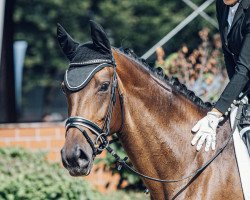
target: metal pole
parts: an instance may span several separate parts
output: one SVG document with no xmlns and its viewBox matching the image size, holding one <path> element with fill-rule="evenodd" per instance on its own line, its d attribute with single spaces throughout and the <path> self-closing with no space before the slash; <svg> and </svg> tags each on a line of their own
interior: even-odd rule
<svg viewBox="0 0 250 200">
<path fill-rule="evenodd" d="M 215 1 L 213 0 L 207 0 L 199 7 L 177 26 L 165 36 L 157 43 L 142 56 L 143 59 L 147 59 L 148 58 L 155 52 L 157 48 L 163 45 L 174 36 L 188 24 L 204 10 Z"/>
<path fill-rule="evenodd" d="M 3 122 L 16 122 L 17 120 L 17 115 L 15 101 L 15 82 L 14 75 L 13 52 L 13 37 L 14 29 L 13 14 L 14 10 L 15 0 L 7 0 L 5 2 L 4 21 L 4 25 L 2 39 L 1 64 L 0 71 L 0 103 L 1 107 L 0 112 L 0 121 Z"/>
<path fill-rule="evenodd" d="M 5 5 L 5 0 L 0 0 L 0 62 L 1 64 L 1 59 L 2 45 L 3 29 L 4 21 Z"/>
<path fill-rule="evenodd" d="M 208 15 L 203 11 L 199 14 L 203 17 L 203 18 L 211 24 L 217 29 L 219 29 L 218 26 L 218 24 L 213 18 Z M 181 0 L 188 5 L 188 6 L 194 10 L 195 10 L 199 7 L 190 0 Z"/>
</svg>

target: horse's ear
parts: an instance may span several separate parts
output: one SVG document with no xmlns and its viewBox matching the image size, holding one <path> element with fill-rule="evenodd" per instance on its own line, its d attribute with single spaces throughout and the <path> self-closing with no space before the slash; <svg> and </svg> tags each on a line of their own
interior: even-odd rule
<svg viewBox="0 0 250 200">
<path fill-rule="evenodd" d="M 110 53 L 111 51 L 111 46 L 107 36 L 105 32 L 101 26 L 95 22 L 91 20 L 90 19 L 91 34 L 92 40 L 95 46 L 100 50 L 105 53 Z"/>
<path fill-rule="evenodd" d="M 72 38 L 60 24 L 58 22 L 57 27 L 57 38 L 61 48 L 63 52 L 70 61 L 74 58 L 76 49 L 78 47 L 79 43 L 75 42 Z"/>
</svg>

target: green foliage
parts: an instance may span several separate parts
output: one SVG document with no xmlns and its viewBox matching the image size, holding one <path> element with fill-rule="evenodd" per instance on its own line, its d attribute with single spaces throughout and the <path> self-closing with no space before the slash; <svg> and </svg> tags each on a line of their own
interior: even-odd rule
<svg viewBox="0 0 250 200">
<path fill-rule="evenodd" d="M 32 154 L 27 151 L 20 149 L 0 149 L 0 199 L 14 200 L 17 199 L 35 200 L 60 199 L 80 199 L 84 200 L 91 199 L 101 199 L 101 195 L 96 191 L 91 188 L 83 179 L 78 178 L 74 178 L 68 175 L 64 169 L 57 164 L 50 164 L 46 162 L 43 153 L 34 153 Z"/>
<path fill-rule="evenodd" d="M 58 94 L 61 82 L 68 63 L 67 59 L 63 55 L 56 39 L 56 23 L 61 23 L 76 41 L 85 42 L 90 41 L 89 28 L 89 20 L 93 19 L 101 24 L 107 33 L 112 45 L 116 47 L 128 47 L 133 49 L 138 55 L 142 55 L 194 11 L 186 5 L 183 1 L 165 0 L 156 0 L 152 1 L 146 0 L 121 1 L 115 0 L 76 0 L 72 1 L 66 0 L 37 0 L 33 1 L 19 0 L 15 2 L 14 17 L 15 31 L 14 40 L 24 40 L 28 42 L 28 47 L 24 65 L 23 97 L 23 108 L 21 117 L 25 120 L 29 120 L 30 104 L 32 104 L 34 94 L 39 88 L 43 92 L 39 98 L 42 102 L 38 105 L 34 105 L 39 113 L 37 120 L 47 113 L 55 112 L 59 112 L 65 115 L 66 111 L 64 109 L 65 101 L 57 99 L 55 104 L 55 94 Z M 176 51 L 185 43 L 192 49 L 199 44 L 198 31 L 206 26 L 214 30 L 212 26 L 199 16 L 181 31 L 164 46 L 167 54 Z M 215 18 L 215 4 L 206 9 L 209 15 Z M 193 0 L 197 5 L 201 5 L 205 1 L 199 0 Z M 154 55 L 147 61 L 153 65 L 155 57 Z"/>
<path fill-rule="evenodd" d="M 25 63 L 24 90 L 26 92 L 38 86 L 50 86 L 59 85 L 58 80 L 66 69 L 66 61 L 60 51 L 56 38 L 56 25 L 58 22 L 64 25 L 66 24 L 66 28 L 79 40 L 85 41 L 89 30 L 84 27 L 87 27 L 88 21 L 86 13 L 87 13 L 90 1 L 86 1 L 77 0 L 72 3 L 68 0 L 38 0 L 34 1 L 20 0 L 16 2 L 14 15 L 15 29 L 15 40 L 24 40 L 28 42 L 28 48 Z"/>
<path fill-rule="evenodd" d="M 101 194 L 89 186 L 89 184 L 82 178 L 76 178 L 72 177 L 58 164 L 54 164 L 48 163 L 45 159 L 45 153 L 38 152 L 36 153 L 32 153 L 22 149 L 12 148 L 0 148 L 0 200 L 55 200 L 96 200 L 125 199 L 123 200 L 141 199 L 145 199 L 144 194 L 126 193 L 121 191 L 110 194 Z"/>
<path fill-rule="evenodd" d="M 168 33 L 189 15 L 193 10 L 187 6 L 183 1 L 164 0 L 156 0 L 152 1 L 144 0 L 128 1 L 106 0 L 104 1 L 100 1 L 98 13 L 96 14 L 96 18 L 106 29 L 113 40 L 115 46 L 123 46 L 133 48 L 138 55 L 142 55 L 144 53 Z M 195 36 L 199 30 L 205 25 L 214 28 L 202 19 L 203 18 L 198 17 L 178 34 L 167 44 L 166 44 L 168 51 L 176 50 L 179 49 L 182 43 L 197 44 L 197 38 Z M 196 0 L 197 6 L 204 2 L 202 0 Z M 213 16 L 215 12 L 214 6 L 210 6 L 213 7 L 212 12 L 208 12 Z"/>
<path fill-rule="evenodd" d="M 15 40 L 26 40 L 28 43 L 28 49 L 25 64 L 24 89 L 27 92 L 38 86 L 52 86 L 59 85 L 58 80 L 62 80 L 62 76 L 67 66 L 67 63 L 60 50 L 56 40 L 56 25 L 59 21 L 77 41 L 85 42 L 89 40 L 89 19 L 94 19 L 103 25 L 113 45 L 117 47 L 122 46 L 133 48 L 138 55 L 141 55 L 170 31 L 190 14 L 193 10 L 181 1 L 161 0 L 148 1 L 148 0 L 125 1 L 111 0 L 96 1 L 86 0 L 77 0 L 73 1 L 65 0 L 38 0 L 34 1 L 18 0 L 15 5 L 14 19 L 15 25 Z M 167 50 L 175 50 L 179 49 L 182 43 L 197 43 L 197 38 L 193 36 L 205 25 L 210 26 L 202 18 L 198 17 L 199 18 L 190 24 L 167 44 Z M 210 15 L 214 15 L 215 9 L 213 5 L 208 10 Z M 198 0 L 194 0 L 199 5 L 204 1 Z"/>
</svg>

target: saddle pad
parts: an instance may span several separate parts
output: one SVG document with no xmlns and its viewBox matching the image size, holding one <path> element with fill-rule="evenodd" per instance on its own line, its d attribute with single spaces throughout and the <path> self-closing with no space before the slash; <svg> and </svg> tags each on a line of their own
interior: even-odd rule
<svg viewBox="0 0 250 200">
<path fill-rule="evenodd" d="M 250 158 L 246 147 L 245 144 L 241 138 L 240 135 L 238 128 L 237 127 L 233 135 L 234 145 L 236 157 L 237 162 L 240 176 L 241 180 L 242 187 L 245 199 L 246 200 L 250 200 Z M 231 127 L 233 127 L 235 120 L 235 118 L 237 113 L 238 107 L 233 107 L 230 116 Z"/>
</svg>

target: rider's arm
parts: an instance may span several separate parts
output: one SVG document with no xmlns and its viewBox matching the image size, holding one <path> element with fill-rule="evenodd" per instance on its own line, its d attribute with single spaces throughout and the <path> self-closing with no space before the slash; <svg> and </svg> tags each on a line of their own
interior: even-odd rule
<svg viewBox="0 0 250 200">
<path fill-rule="evenodd" d="M 249 82 L 250 76 L 250 18 L 249 16 L 247 22 L 248 22 L 245 35 L 242 43 L 242 47 L 237 61 L 236 62 L 235 72 L 230 78 L 230 74 L 229 73 L 230 81 L 223 92 L 216 104 L 215 103 L 215 108 L 224 114 L 229 111 L 230 111 L 230 107 L 233 101 L 238 98 L 239 95 L 247 84 Z M 229 58 L 225 54 L 225 63 L 229 65 L 229 62 L 227 62 Z M 228 69 L 232 68 L 234 66 L 227 66 Z"/>
</svg>

